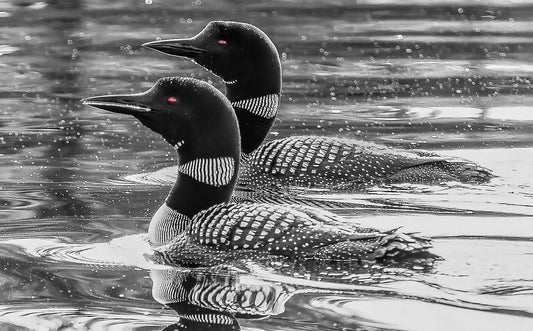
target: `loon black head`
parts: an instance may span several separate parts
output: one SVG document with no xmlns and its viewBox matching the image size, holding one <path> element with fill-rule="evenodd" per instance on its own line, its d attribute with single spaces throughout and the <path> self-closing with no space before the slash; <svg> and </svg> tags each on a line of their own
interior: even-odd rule
<svg viewBox="0 0 533 331">
<path fill-rule="evenodd" d="M 175 39 L 156 41 L 143 44 L 143 46 L 170 55 L 189 58 L 220 77 L 226 82 L 227 96 L 234 107 L 238 118 L 241 134 L 243 152 L 248 153 L 254 150 L 262 143 L 269 131 L 275 119 L 279 102 L 279 96 L 281 89 L 281 66 L 279 56 L 273 43 L 263 31 L 253 25 L 239 22 L 213 21 L 194 37 L 185 39 Z"/>
<path fill-rule="evenodd" d="M 170 55 L 189 58 L 219 76 L 227 83 L 231 85 L 243 80 L 247 83 L 264 84 L 261 80 L 263 75 L 268 76 L 272 82 L 268 82 L 269 88 L 268 93 L 280 93 L 280 60 L 275 46 L 266 34 L 258 28 L 250 24 L 240 22 L 222 21 L 212 21 L 194 37 L 185 39 L 174 39 L 155 41 L 143 44 L 143 46 Z"/>
<path fill-rule="evenodd" d="M 82 103 L 114 112 L 132 115 L 152 130 L 162 135 L 178 152 L 179 168 L 178 178 L 167 200 L 167 206 L 189 217 L 215 204 L 228 201 L 236 181 L 240 152 L 240 140 L 237 121 L 231 105 L 224 95 L 209 84 L 194 79 L 173 77 L 160 79 L 153 87 L 143 93 L 99 96 L 83 99 Z"/>
<path fill-rule="evenodd" d="M 113 112 L 132 115 L 147 127 L 163 136 L 165 140 L 179 151 L 188 151 L 192 155 L 184 155 L 188 157 L 200 157 L 219 154 L 233 154 L 233 146 L 239 143 L 239 138 L 234 129 L 235 116 L 232 111 L 231 106 L 224 96 L 209 84 L 190 78 L 167 77 L 157 81 L 152 88 L 142 93 L 135 94 L 109 95 L 92 97 L 81 100 L 84 104 L 93 106 Z"/>
</svg>

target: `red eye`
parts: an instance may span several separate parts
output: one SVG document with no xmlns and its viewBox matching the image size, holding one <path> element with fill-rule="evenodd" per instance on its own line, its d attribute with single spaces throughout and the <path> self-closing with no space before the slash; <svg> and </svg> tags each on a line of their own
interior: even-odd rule
<svg viewBox="0 0 533 331">
<path fill-rule="evenodd" d="M 225 40 L 218 40 L 218 41 L 217 43 L 222 46 L 223 46 L 227 45 L 227 41 Z"/>
<path fill-rule="evenodd" d="M 167 103 L 170 104 L 175 104 L 177 101 L 178 100 L 174 97 L 170 97 L 167 99 Z"/>
</svg>

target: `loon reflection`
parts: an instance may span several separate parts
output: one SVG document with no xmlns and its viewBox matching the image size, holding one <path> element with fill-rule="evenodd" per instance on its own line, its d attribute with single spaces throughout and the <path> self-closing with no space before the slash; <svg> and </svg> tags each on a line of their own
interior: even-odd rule
<svg viewBox="0 0 533 331">
<path fill-rule="evenodd" d="M 411 280 L 417 275 L 431 271 L 435 260 L 430 257 L 407 261 L 401 265 L 384 267 L 380 266 L 369 266 L 365 268 L 348 263 L 340 263 L 309 261 L 300 262 L 274 261 L 269 265 L 254 261 L 236 268 L 234 264 L 207 268 L 185 269 L 181 268 L 151 269 L 150 276 L 153 282 L 152 295 L 156 301 L 173 309 L 179 317 L 179 321 L 164 330 L 240 330 L 238 319 L 259 319 L 282 314 L 285 310 L 285 305 L 294 295 L 307 293 L 337 294 L 342 293 L 379 295 L 385 293 L 383 289 L 371 286 L 392 281 Z"/>
<path fill-rule="evenodd" d="M 283 313 L 285 304 L 296 290 L 293 286 L 272 283 L 229 270 L 213 272 L 172 268 L 173 269 L 155 270 L 150 271 L 153 284 L 152 294 L 155 300 L 174 309 L 181 320 L 165 330 L 240 330 L 240 326 L 236 318 L 249 319 L 263 318 Z"/>
</svg>

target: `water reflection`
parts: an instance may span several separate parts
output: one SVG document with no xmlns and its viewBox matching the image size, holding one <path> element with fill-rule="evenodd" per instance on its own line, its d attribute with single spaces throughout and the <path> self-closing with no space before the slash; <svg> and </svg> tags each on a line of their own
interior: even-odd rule
<svg viewBox="0 0 533 331">
<path fill-rule="evenodd" d="M 280 284 L 274 284 L 251 277 L 235 271 L 227 270 L 219 270 L 215 272 L 192 270 L 166 269 L 164 270 L 152 270 L 150 275 L 153 282 L 152 292 L 155 299 L 159 302 L 167 305 L 179 315 L 181 321 L 173 326 L 180 330 L 190 329 L 197 330 L 204 330 L 209 328 L 215 330 L 241 330 L 237 318 L 249 319 L 262 318 L 282 313 L 286 302 L 294 292 L 294 288 Z"/>
<path fill-rule="evenodd" d="M 248 270 L 235 268 L 236 263 L 207 268 L 188 269 L 176 268 L 154 269 L 149 273 L 153 283 L 152 294 L 155 300 L 172 308 L 180 318 L 179 322 L 164 330 L 184 330 L 190 328 L 194 330 L 204 330 L 210 328 L 214 330 L 240 330 L 238 319 L 260 319 L 284 313 L 287 302 L 296 294 L 320 293 L 321 295 L 373 293 L 374 296 L 390 295 L 389 291 L 382 291 L 371 285 L 384 284 L 431 272 L 435 260 L 427 258 L 406 261 L 385 267 L 377 265 L 361 267 L 346 262 L 340 263 L 309 261 L 290 262 L 283 260 L 266 263 L 248 261 L 245 265 Z"/>
</svg>

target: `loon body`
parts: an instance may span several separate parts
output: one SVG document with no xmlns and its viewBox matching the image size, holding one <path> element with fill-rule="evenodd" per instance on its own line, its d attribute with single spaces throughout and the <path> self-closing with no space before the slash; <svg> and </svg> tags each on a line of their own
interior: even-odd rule
<svg viewBox="0 0 533 331">
<path fill-rule="evenodd" d="M 348 225 L 342 226 L 342 220 L 327 212 L 307 207 L 299 208 L 259 203 L 229 203 L 217 205 L 201 212 L 193 217 L 190 229 L 184 233 L 179 234 L 167 244 L 155 250 L 153 258 L 157 263 L 184 266 L 210 266 L 224 264 L 235 260 L 252 259 L 261 259 L 268 260 L 271 255 L 288 258 L 340 261 L 349 260 L 359 264 L 372 263 L 389 259 L 405 253 L 419 252 L 430 246 L 426 239 L 395 232 L 383 233 L 371 228 Z"/>
<path fill-rule="evenodd" d="M 352 140 L 339 138 L 312 136 L 293 136 L 267 142 L 254 151 L 251 157 L 244 157 L 243 168 L 238 182 L 242 185 L 257 185 L 266 186 L 276 184 L 283 186 L 292 185 L 304 187 L 326 187 L 333 190 L 356 190 L 371 185 L 387 183 L 408 182 L 433 182 L 445 180 L 471 181 L 472 179 L 484 175 L 475 164 L 464 161 L 458 162 L 449 162 L 441 157 L 434 155 L 403 151 L 369 142 L 359 142 L 355 145 Z"/>
<path fill-rule="evenodd" d="M 273 183 L 298 186 L 345 190 L 354 190 L 365 186 L 383 183 L 429 183 L 445 181 L 476 182 L 486 182 L 493 176 L 489 170 L 465 160 L 440 156 L 436 154 L 395 149 L 375 144 L 349 139 L 341 139 L 333 137 L 299 136 L 273 140 L 262 145 L 276 117 L 281 93 L 281 64 L 276 47 L 264 32 L 249 23 L 215 21 L 209 23 L 202 31 L 192 38 L 155 41 L 142 45 L 169 55 L 188 58 L 222 78 L 226 84 L 226 95 L 233 107 L 239 122 L 243 156 L 242 172 L 246 175 L 239 180 L 240 185 L 261 185 Z"/>
<path fill-rule="evenodd" d="M 158 133 L 178 151 L 178 177 L 165 202 L 154 216 L 150 224 L 149 237 L 153 244 L 162 245 L 154 250 L 153 260 L 164 264 L 194 266 L 211 266 L 235 258 L 251 259 L 272 256 L 294 259 L 308 258 L 322 260 L 376 261 L 404 253 L 416 253 L 425 251 L 429 246 L 429 240 L 395 232 L 382 233 L 377 230 L 350 225 L 340 226 L 343 221 L 335 216 L 316 209 L 297 207 L 284 207 L 262 203 L 250 204 L 228 203 L 236 183 L 241 149 L 237 121 L 231 105 L 221 93 L 209 84 L 192 79 L 180 78 L 162 78 L 149 91 L 137 94 L 100 96 L 84 99 L 85 104 L 115 112 L 133 115 L 149 128 Z"/>
</svg>

